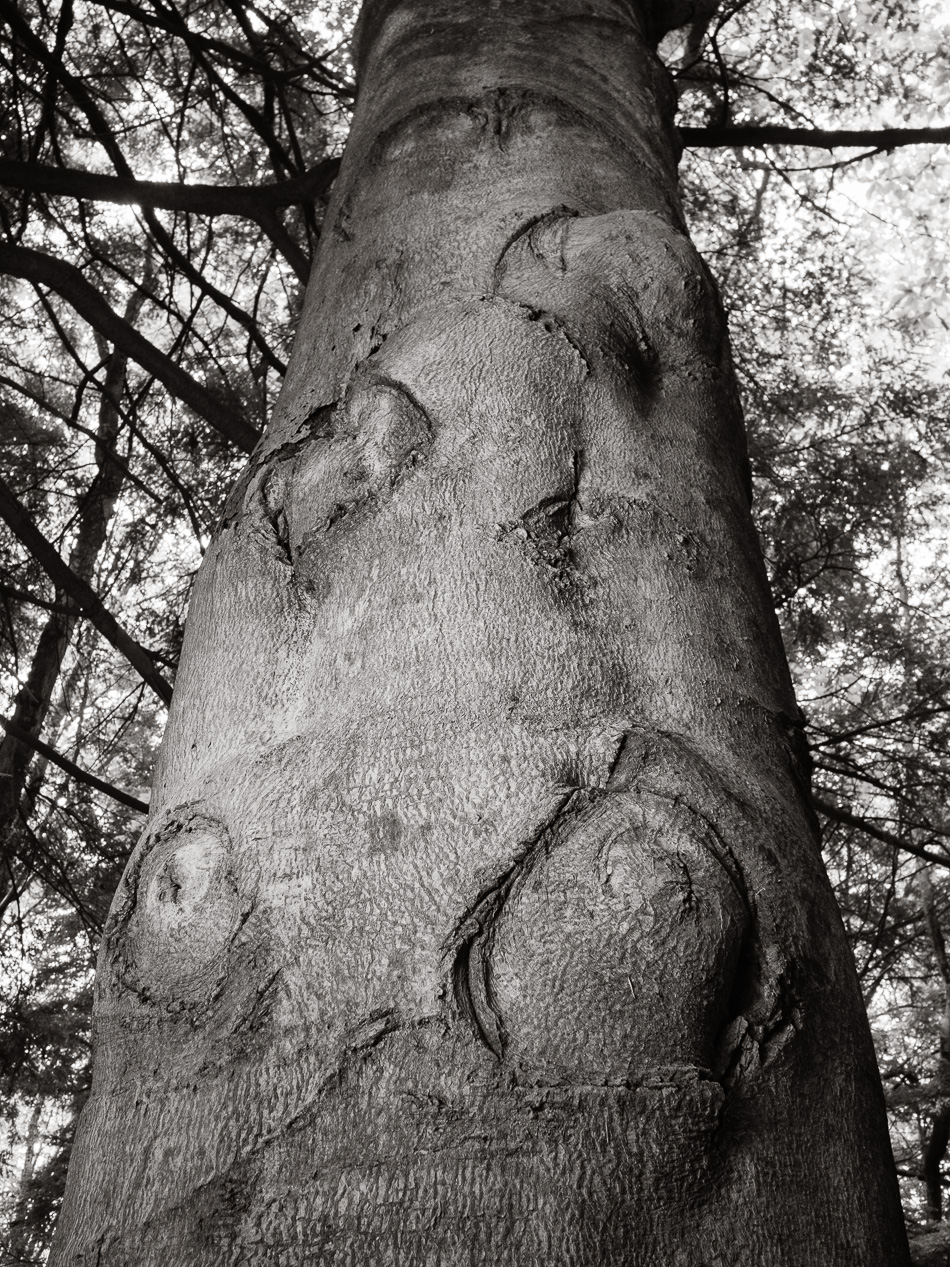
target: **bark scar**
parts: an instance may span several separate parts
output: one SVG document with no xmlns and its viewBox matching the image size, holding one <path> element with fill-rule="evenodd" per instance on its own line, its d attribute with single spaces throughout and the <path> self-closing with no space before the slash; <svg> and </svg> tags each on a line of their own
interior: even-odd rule
<svg viewBox="0 0 950 1267">
<path fill-rule="evenodd" d="M 557 315 L 547 309 L 523 302 L 508 295 L 502 295 L 495 298 L 516 308 L 526 315 L 528 321 L 539 324 L 546 333 L 563 340 L 578 358 L 582 364 L 585 378 L 591 374 L 591 365 L 584 348 Z"/>
<path fill-rule="evenodd" d="M 447 941 L 448 950 L 453 956 L 451 973 L 453 996 L 459 1013 L 468 1020 L 477 1038 L 499 1061 L 503 1059 L 507 1042 L 504 1020 L 497 1007 L 492 988 L 491 957 L 495 927 L 513 890 L 526 878 L 549 845 L 552 832 L 568 817 L 575 813 L 580 802 L 589 800 L 588 795 L 573 788 L 562 797 L 550 815 L 524 844 L 511 864 L 494 880 L 479 893 L 470 907 L 462 916 Z"/>
<path fill-rule="evenodd" d="M 549 210 L 531 217 L 517 227 L 502 246 L 493 269 L 493 282 L 492 293 L 497 295 L 507 266 L 507 254 L 525 238 L 533 256 L 542 262 L 549 263 L 553 255 L 555 266 L 559 272 L 566 272 L 566 263 L 563 247 L 564 232 L 568 221 L 579 216 L 580 212 L 566 205 L 559 205 Z M 539 241 L 536 229 L 552 227 L 556 225 L 564 226 L 557 237 L 555 252 L 545 248 L 545 244 Z"/>
<path fill-rule="evenodd" d="M 324 421 L 318 437 L 325 441 L 324 448 L 313 456 L 322 464 L 299 506 L 299 483 L 304 465 L 295 466 L 291 515 L 291 553 L 295 562 L 311 540 L 361 511 L 373 511 L 389 500 L 399 485 L 424 463 L 435 441 L 434 421 L 421 401 L 404 383 L 374 369 L 358 386 L 360 391 L 347 397 L 342 407 Z M 376 427 L 373 420 L 374 406 L 386 398 L 397 403 L 395 420 L 386 413 Z"/>
<path fill-rule="evenodd" d="M 522 547 L 532 562 L 546 565 L 556 572 L 565 571 L 574 567 L 573 543 L 575 536 L 595 521 L 585 516 L 580 494 L 580 486 L 586 470 L 586 451 L 580 448 L 573 450 L 570 481 L 570 486 L 562 492 L 542 499 L 530 507 L 515 519 L 497 525 L 498 539 L 520 538 Z"/>
<path fill-rule="evenodd" d="M 726 1089 L 753 1075 L 777 1056 L 786 1045 L 803 1026 L 802 1006 L 795 985 L 795 969 L 793 964 L 788 964 L 773 983 L 774 995 L 769 1013 L 761 1020 L 750 1019 L 749 1009 L 727 1025 L 720 1041 L 721 1058 L 718 1065 L 722 1070 L 720 1081 Z"/>
</svg>

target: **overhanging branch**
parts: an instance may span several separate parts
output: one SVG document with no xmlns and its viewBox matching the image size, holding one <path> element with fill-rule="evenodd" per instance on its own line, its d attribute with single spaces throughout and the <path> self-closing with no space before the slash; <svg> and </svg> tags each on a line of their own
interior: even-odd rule
<svg viewBox="0 0 950 1267">
<path fill-rule="evenodd" d="M 807 146 L 826 149 L 841 147 L 871 148 L 884 151 L 908 145 L 925 144 L 942 144 L 950 142 L 950 127 L 859 129 L 824 129 L 778 125 L 730 125 L 732 126 L 680 127 L 679 132 L 684 148 L 762 147 L 776 145 Z"/>
<path fill-rule="evenodd" d="M 950 857 L 939 855 L 872 824 L 865 820 L 820 797 L 813 795 L 813 804 L 818 811 L 833 820 L 856 828 L 873 838 L 902 851 L 944 868 L 950 868 Z"/>
<path fill-rule="evenodd" d="M 34 737 L 6 718 L 0 717 L 0 726 L 14 739 L 37 752 L 75 779 L 109 796 L 118 802 L 140 813 L 147 814 L 149 810 L 149 805 L 91 774 L 60 754 L 48 744 Z"/>
<path fill-rule="evenodd" d="M 114 311 L 98 291 L 75 266 L 35 250 L 0 243 L 0 271 L 53 289 L 107 340 L 149 372 L 175 396 L 243 451 L 251 453 L 259 437 L 257 431 L 215 397 Z"/>
<path fill-rule="evenodd" d="M 327 158 L 302 175 L 284 181 L 257 186 L 190 184 L 175 182 L 158 182 L 9 160 L 0 160 L 0 185 L 29 192 L 192 213 L 206 216 L 233 215 L 255 220 L 279 208 L 323 198 L 339 170 L 339 158 Z"/>
<path fill-rule="evenodd" d="M 120 652 L 166 706 L 172 701 L 172 687 L 156 668 L 148 652 L 118 624 L 95 591 L 70 568 L 56 549 L 38 529 L 29 513 L 2 478 L 0 478 L 0 515 L 18 539 L 40 564 L 58 589 L 64 592 L 75 605 L 116 650 Z"/>
</svg>

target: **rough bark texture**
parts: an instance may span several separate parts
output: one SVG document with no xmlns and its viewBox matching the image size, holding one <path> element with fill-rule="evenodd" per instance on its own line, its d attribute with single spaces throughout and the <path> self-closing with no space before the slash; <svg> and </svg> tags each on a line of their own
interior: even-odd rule
<svg viewBox="0 0 950 1267">
<path fill-rule="evenodd" d="M 117 897 L 100 965 L 96 1086 L 80 1130 L 55 1265 L 558 1265 L 894 1267 L 907 1261 L 877 1074 L 848 949 L 818 852 L 800 729 L 751 518 L 743 433 L 717 291 L 687 238 L 677 200 L 671 90 L 651 48 L 661 23 L 618 0 L 374 0 L 362 16 L 361 95 L 279 414 L 233 496 L 196 588 L 172 716 L 154 788 L 153 816 Z"/>
</svg>

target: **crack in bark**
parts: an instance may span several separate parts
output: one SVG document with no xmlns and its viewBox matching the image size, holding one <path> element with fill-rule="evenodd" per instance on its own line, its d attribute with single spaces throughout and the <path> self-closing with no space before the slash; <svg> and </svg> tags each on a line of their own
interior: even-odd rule
<svg viewBox="0 0 950 1267">
<path fill-rule="evenodd" d="M 254 1162 L 269 1148 L 299 1126 L 309 1111 L 329 1094 L 340 1088 L 355 1060 L 375 1047 L 386 1037 L 396 1032 L 421 1029 L 434 1023 L 445 1024 L 442 1017 L 424 1016 L 402 1021 L 396 1011 L 382 1010 L 359 1022 L 348 1032 L 352 1033 L 376 1021 L 382 1026 L 368 1037 L 366 1041 L 344 1048 L 334 1069 L 319 1081 L 304 1101 L 287 1117 L 249 1146 L 239 1151 L 224 1165 L 208 1177 L 192 1185 L 179 1200 L 161 1205 L 153 1212 L 150 1222 L 160 1215 L 173 1214 L 184 1209 L 198 1197 L 233 1181 L 233 1177 L 240 1172 L 240 1168 Z"/>
<path fill-rule="evenodd" d="M 580 499 L 580 486 L 581 480 L 587 469 L 586 452 L 583 448 L 575 448 L 573 453 L 572 468 L 572 486 L 569 503 L 570 521 L 570 535 L 576 533 L 579 529 L 578 519 L 579 513 L 583 508 Z"/>
<path fill-rule="evenodd" d="M 754 1074 L 776 1057 L 803 1025 L 801 1006 L 794 984 L 795 966 L 789 963 L 776 979 L 776 995 L 768 1015 L 763 1021 L 752 1021 L 747 1014 L 752 1008 L 746 1008 L 746 1013 L 735 1018 L 725 1027 L 721 1044 L 728 1056 L 722 1063 L 720 1079 L 724 1088 L 728 1089 Z"/>
<path fill-rule="evenodd" d="M 280 506 L 274 512 L 267 515 L 267 520 L 271 527 L 275 541 L 280 552 L 281 561 L 293 569 L 293 559 L 290 546 L 289 527 L 284 507 Z"/>
<path fill-rule="evenodd" d="M 571 485 L 565 492 L 544 498 L 530 507 L 517 518 L 497 525 L 498 539 L 520 538 L 525 553 L 532 562 L 545 565 L 566 581 L 574 568 L 573 539 L 587 526 L 579 521 L 584 508 L 580 499 L 580 484 L 586 469 L 586 454 L 584 449 L 574 449 L 572 458 Z"/>
<path fill-rule="evenodd" d="M 646 728 L 632 727 L 622 734 L 613 758 L 609 764 L 603 788 L 606 792 L 612 790 L 611 785 L 624 758 L 627 754 L 628 744 L 633 735 L 642 736 L 647 733 Z"/>
<path fill-rule="evenodd" d="M 200 1191 L 233 1170 L 237 1165 L 262 1152 L 297 1126 L 309 1111 L 330 1093 L 339 1089 L 352 1069 L 361 1067 L 367 1054 L 394 1034 L 423 1029 L 434 1024 L 444 1024 L 444 1018 L 437 1016 L 425 1016 L 404 1019 L 395 1009 L 379 1009 L 348 1028 L 344 1033 L 344 1043 L 333 1069 L 320 1080 L 303 1102 L 286 1118 L 230 1163 L 223 1173 L 197 1186 L 193 1191 Z"/>
<path fill-rule="evenodd" d="M 283 972 L 283 967 L 278 967 L 256 987 L 253 1001 L 245 1014 L 241 1016 L 233 1032 L 252 1031 L 265 1017 L 273 1001 L 274 989 Z"/>
<path fill-rule="evenodd" d="M 546 333 L 564 340 L 583 364 L 585 378 L 592 373 L 592 366 L 584 348 L 557 315 L 546 309 L 518 299 L 510 295 L 496 293 L 489 297 L 510 305 L 524 313 L 529 322 L 539 324 Z"/>
<path fill-rule="evenodd" d="M 353 1053 L 369 1049 L 379 1044 L 383 1038 L 401 1027 L 399 1012 L 391 1008 L 382 1008 L 372 1012 L 346 1029 L 344 1033 L 344 1059 Z"/>
<path fill-rule="evenodd" d="M 623 304 L 616 307 L 616 321 L 612 322 L 605 343 L 605 351 L 611 355 L 623 374 L 642 395 L 644 408 L 650 409 L 655 404 L 664 377 L 670 375 L 671 367 L 661 362 L 660 353 L 648 333 L 648 323 L 639 306 L 628 293 L 624 298 Z"/>
<path fill-rule="evenodd" d="M 683 887 L 682 905 L 684 912 L 689 913 L 695 908 L 697 902 L 691 874 L 686 860 L 680 851 L 676 853 L 676 860 L 683 876 Z"/>
</svg>

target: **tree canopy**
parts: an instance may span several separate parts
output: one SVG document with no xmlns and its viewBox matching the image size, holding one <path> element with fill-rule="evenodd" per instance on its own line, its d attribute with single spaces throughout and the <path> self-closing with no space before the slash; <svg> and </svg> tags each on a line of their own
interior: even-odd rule
<svg viewBox="0 0 950 1267">
<path fill-rule="evenodd" d="M 11 1262 L 42 1262 L 60 1194 L 73 1124 L 88 1085 L 92 961 L 106 910 L 146 808 L 149 771 L 170 699 L 190 584 L 228 491 L 269 416 L 281 382 L 355 93 L 347 45 L 353 5 L 235 0 L 0 0 L 4 148 L 0 166 L 0 296 L 9 335 L 0 354 L 0 681 L 3 693 L 0 751 L 0 1076 L 5 1107 L 0 1142 L 0 1207 Z M 660 46 L 680 97 L 683 193 L 692 231 L 723 288 L 747 417 L 757 520 L 807 730 L 827 861 L 852 943 L 881 1062 L 908 1219 L 925 1257 L 943 1209 L 950 1121 L 950 968 L 944 936 L 950 914 L 950 627 L 947 232 L 950 13 L 939 0 L 730 1 L 683 6 L 687 23 Z"/>
</svg>

